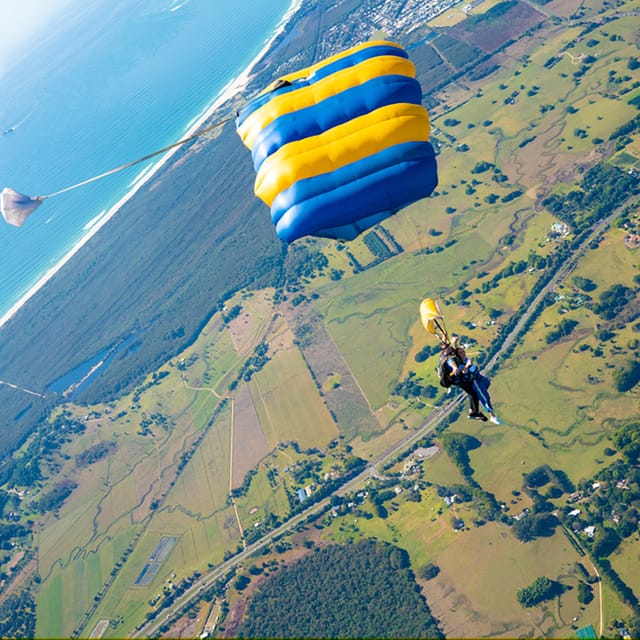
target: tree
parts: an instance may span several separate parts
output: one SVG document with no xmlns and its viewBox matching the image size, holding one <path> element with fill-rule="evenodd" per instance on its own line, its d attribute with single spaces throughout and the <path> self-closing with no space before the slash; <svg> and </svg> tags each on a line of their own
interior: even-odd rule
<svg viewBox="0 0 640 640">
<path fill-rule="evenodd" d="M 613 378 L 615 383 L 616 389 L 620 392 L 626 392 L 633 388 L 640 380 L 640 361 L 632 360 L 632 361 L 625 363 L 621 369 L 616 369 L 613 374 Z"/>
<path fill-rule="evenodd" d="M 593 592 L 593 588 L 588 584 L 582 581 L 580 581 L 578 585 L 578 602 L 582 604 L 588 604 L 594 599 Z"/>
<path fill-rule="evenodd" d="M 591 279 L 577 275 L 572 276 L 572 280 L 575 286 L 586 292 L 590 292 L 596 289 L 597 286 Z"/>
<path fill-rule="evenodd" d="M 421 567 L 418 573 L 421 578 L 426 580 L 430 580 L 436 577 L 440 572 L 440 567 L 433 563 L 429 563 Z"/>
<path fill-rule="evenodd" d="M 475 449 L 481 446 L 481 442 L 476 438 L 467 434 L 455 432 L 445 432 L 441 438 L 443 447 L 448 455 L 465 476 L 473 475 L 473 470 L 470 465 L 470 461 L 468 451 Z"/>
<path fill-rule="evenodd" d="M 243 590 L 248 586 L 251 581 L 251 580 L 248 576 L 244 575 L 239 575 L 234 584 L 234 587 L 239 591 Z"/>
<path fill-rule="evenodd" d="M 549 482 L 548 465 L 543 465 L 534 469 L 530 472 L 523 474 L 523 479 L 526 486 L 531 487 L 541 487 Z"/>
<path fill-rule="evenodd" d="M 615 530 L 608 527 L 602 527 L 598 533 L 593 545 L 592 550 L 593 553 L 596 558 L 604 558 L 611 554 L 621 542 L 621 538 Z"/>
<path fill-rule="evenodd" d="M 541 512 L 539 513 L 533 513 L 525 516 L 516 521 L 512 526 L 512 531 L 518 540 L 525 543 L 533 540 L 538 537 L 547 537 L 553 535 L 559 522 L 556 516 L 547 512 Z"/>
<path fill-rule="evenodd" d="M 617 450 L 621 453 L 630 464 L 634 466 L 640 457 L 640 423 L 629 423 L 621 426 L 615 431 L 612 437 L 612 441 Z"/>
<path fill-rule="evenodd" d="M 379 637 L 382 629 L 385 637 L 408 638 L 441 638 L 442 634 L 433 618 L 408 565 L 408 553 L 393 545 L 368 539 L 353 544 L 341 545 L 316 546 L 312 552 L 290 566 L 282 568 L 263 583 L 249 602 L 245 616 L 237 633 L 238 637 L 344 637 L 360 638 Z"/>
<path fill-rule="evenodd" d="M 533 607 L 542 602 L 550 599 L 561 593 L 563 585 L 544 576 L 538 578 L 529 586 L 518 590 L 517 595 L 518 602 L 525 608 Z"/>
<path fill-rule="evenodd" d="M 558 324 L 555 330 L 546 335 L 546 341 L 548 345 L 559 340 L 563 337 L 569 336 L 578 325 L 579 323 L 573 319 L 563 318 Z"/>
<path fill-rule="evenodd" d="M 601 317 L 606 320 L 613 320 L 627 303 L 634 299 L 635 295 L 634 290 L 621 284 L 614 284 L 601 294 L 599 298 L 599 303 L 594 305 L 593 310 Z"/>
</svg>

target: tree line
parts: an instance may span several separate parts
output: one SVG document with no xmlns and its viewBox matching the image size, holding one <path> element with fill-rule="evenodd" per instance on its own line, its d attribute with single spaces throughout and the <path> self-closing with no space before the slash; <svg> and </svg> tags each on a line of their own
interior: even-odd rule
<svg viewBox="0 0 640 640">
<path fill-rule="evenodd" d="M 250 602 L 246 614 L 238 631 L 238 637 L 321 637 L 362 638 L 366 637 L 439 638 L 443 636 L 416 584 L 407 552 L 396 546 L 368 539 L 353 544 L 316 547 L 314 551 L 292 565 L 281 569 L 260 587 Z"/>
</svg>

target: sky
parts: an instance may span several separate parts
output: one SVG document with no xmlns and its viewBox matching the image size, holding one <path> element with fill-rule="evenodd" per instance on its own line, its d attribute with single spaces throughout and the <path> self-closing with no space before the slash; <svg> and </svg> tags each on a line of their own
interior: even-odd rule
<svg viewBox="0 0 640 640">
<path fill-rule="evenodd" d="M 0 24 L 2 28 L 0 32 L 0 77 L 6 73 L 28 50 L 30 46 L 43 32 L 64 10 L 76 0 L 0 0 Z"/>
</svg>

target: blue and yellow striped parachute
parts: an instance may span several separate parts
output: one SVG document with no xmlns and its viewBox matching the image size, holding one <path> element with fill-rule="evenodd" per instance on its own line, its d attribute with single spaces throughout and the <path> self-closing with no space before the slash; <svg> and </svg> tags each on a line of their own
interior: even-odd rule
<svg viewBox="0 0 640 640">
<path fill-rule="evenodd" d="M 243 142 L 251 151 L 256 174 L 255 194 L 269 206 L 278 237 L 287 242 L 309 235 L 349 240 L 411 203 L 430 194 L 437 184 L 437 171 L 433 147 L 428 141 L 430 129 L 427 111 L 421 106 L 422 90 L 415 76 L 415 68 L 402 46 L 388 41 L 371 41 L 330 57 L 316 64 L 278 79 L 237 113 L 236 128 Z"/>
</svg>

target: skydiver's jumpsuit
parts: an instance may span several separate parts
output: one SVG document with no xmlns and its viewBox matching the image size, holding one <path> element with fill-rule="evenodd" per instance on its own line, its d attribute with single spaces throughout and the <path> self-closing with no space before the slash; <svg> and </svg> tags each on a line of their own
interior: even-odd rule
<svg viewBox="0 0 640 640">
<path fill-rule="evenodd" d="M 459 352 L 455 352 L 446 360 L 451 372 L 450 377 L 455 385 L 460 387 L 469 396 L 470 410 L 470 415 L 476 415 L 480 413 L 480 402 L 488 413 L 495 414 L 488 391 L 488 387 L 490 383 L 488 379 L 479 373 L 477 365 L 473 364 L 469 357 L 461 358 Z M 453 375 L 453 371 L 456 366 L 461 372 L 457 375 Z M 466 373 L 461 370 L 467 365 L 468 369 Z"/>
</svg>

